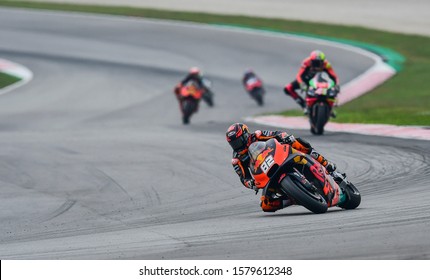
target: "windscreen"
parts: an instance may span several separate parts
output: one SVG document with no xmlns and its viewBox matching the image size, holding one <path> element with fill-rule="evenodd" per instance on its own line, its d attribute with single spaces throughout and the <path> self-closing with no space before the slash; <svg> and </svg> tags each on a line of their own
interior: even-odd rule
<svg viewBox="0 0 430 280">
<path fill-rule="evenodd" d="M 262 153 L 266 148 L 266 142 L 263 142 L 259 141 L 254 143 L 249 147 L 249 153 L 252 160 L 255 161 L 260 153 Z"/>
</svg>

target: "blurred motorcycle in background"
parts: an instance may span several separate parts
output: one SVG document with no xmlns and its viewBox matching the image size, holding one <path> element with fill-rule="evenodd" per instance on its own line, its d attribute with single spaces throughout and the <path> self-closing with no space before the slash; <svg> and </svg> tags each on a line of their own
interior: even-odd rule
<svg viewBox="0 0 430 280">
<path fill-rule="evenodd" d="M 191 81 L 186 84 L 180 87 L 179 86 L 175 87 L 174 91 L 176 95 L 180 105 L 180 109 L 182 113 L 182 118 L 183 124 L 189 124 L 191 116 L 198 111 L 199 104 L 204 92 L 204 89 L 200 88 L 195 82 Z"/>
<path fill-rule="evenodd" d="M 249 94 L 257 103 L 259 106 L 263 106 L 264 102 L 264 101 L 263 97 L 265 93 L 265 89 L 264 89 L 262 80 L 251 70 L 248 70 L 245 74 L 242 80 L 243 85 L 245 89 Z"/>
<path fill-rule="evenodd" d="M 333 110 L 333 108 L 336 102 L 336 98 L 339 91 L 339 87 L 334 84 L 336 83 L 328 77 L 324 77 L 324 73 L 321 72 L 316 74 L 314 78 L 309 82 L 309 86 L 306 92 L 305 91 L 306 97 L 307 114 L 309 118 L 310 126 L 310 130 L 312 134 L 318 135 L 322 135 L 324 132 L 324 128 L 327 123 L 331 117 L 335 117 Z"/>
</svg>

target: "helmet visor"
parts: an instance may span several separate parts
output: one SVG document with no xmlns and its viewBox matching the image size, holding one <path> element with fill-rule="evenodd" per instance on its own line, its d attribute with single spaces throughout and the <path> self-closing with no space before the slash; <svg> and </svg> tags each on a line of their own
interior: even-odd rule
<svg viewBox="0 0 430 280">
<path fill-rule="evenodd" d="M 318 59 L 313 60 L 311 62 L 311 66 L 314 68 L 322 68 L 323 64 L 323 61 Z"/>
<path fill-rule="evenodd" d="M 229 143 L 233 150 L 238 151 L 242 150 L 247 147 L 246 146 L 247 142 L 244 137 L 240 137 L 230 142 Z"/>
</svg>

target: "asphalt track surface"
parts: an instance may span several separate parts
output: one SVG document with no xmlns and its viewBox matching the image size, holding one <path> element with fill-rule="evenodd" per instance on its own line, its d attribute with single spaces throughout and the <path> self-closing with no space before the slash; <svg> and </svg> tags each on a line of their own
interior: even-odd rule
<svg viewBox="0 0 430 280">
<path fill-rule="evenodd" d="M 362 192 L 362 203 L 358 209 L 347 211 L 336 208 L 317 216 L 298 205 L 271 214 L 260 211 L 259 197 L 241 185 L 230 164 L 231 151 L 223 136 L 228 125 L 250 115 L 281 110 L 297 106 L 282 93 L 282 86 L 293 78 L 301 59 L 314 48 L 322 48 L 332 60 L 343 84 L 366 70 L 374 63 L 365 56 L 345 50 L 286 37 L 278 37 L 255 33 L 247 33 L 202 26 L 125 18 L 5 9 L 0 9 L 0 56 L 27 66 L 34 72 L 34 78 L 29 84 L 0 97 L 0 259 L 430 259 L 430 204 L 429 200 L 430 142 L 328 132 L 324 137 L 314 137 L 307 131 L 290 131 L 308 140 L 337 165 Z M 172 92 L 174 85 L 191 65 L 199 65 L 213 82 L 216 106 L 211 109 L 203 103 L 188 127 L 181 124 L 179 110 Z M 243 91 L 239 80 L 246 67 L 253 67 L 266 81 L 268 91 L 265 108 L 259 108 Z M 265 127 L 249 124 L 253 130 Z"/>
</svg>

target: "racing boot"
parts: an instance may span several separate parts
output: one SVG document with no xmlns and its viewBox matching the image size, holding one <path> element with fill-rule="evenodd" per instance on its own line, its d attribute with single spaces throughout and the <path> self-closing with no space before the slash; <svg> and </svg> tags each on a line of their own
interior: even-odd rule
<svg viewBox="0 0 430 280">
<path fill-rule="evenodd" d="M 312 150 L 310 154 L 310 155 L 326 168 L 327 172 L 329 172 L 331 175 L 336 169 L 336 165 L 332 162 L 331 162 L 326 159 L 320 154 L 313 149 Z"/>
<path fill-rule="evenodd" d="M 292 84 L 288 84 L 288 85 L 284 87 L 284 93 L 288 95 L 294 99 L 299 106 L 303 109 L 306 107 L 305 100 L 295 92 L 294 88 Z"/>
<path fill-rule="evenodd" d="M 306 104 L 304 100 L 304 99 L 299 96 L 295 99 L 295 100 L 298 105 L 303 109 L 304 109 L 304 110 L 308 108 L 306 108 Z"/>
<path fill-rule="evenodd" d="M 331 174 L 331 175 L 337 183 L 339 183 L 346 179 L 346 173 L 341 173 L 338 171 L 333 171 Z"/>
<path fill-rule="evenodd" d="M 336 170 L 337 166 L 332 162 L 325 160 L 326 161 L 322 163 L 323 165 L 324 167 L 325 165 L 326 170 L 331 174 Z"/>
</svg>

